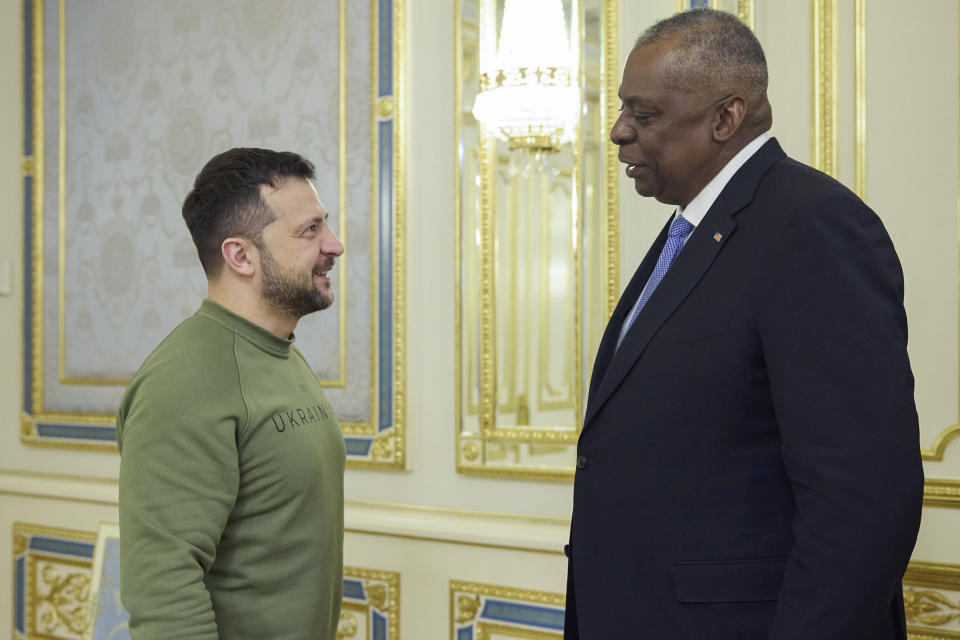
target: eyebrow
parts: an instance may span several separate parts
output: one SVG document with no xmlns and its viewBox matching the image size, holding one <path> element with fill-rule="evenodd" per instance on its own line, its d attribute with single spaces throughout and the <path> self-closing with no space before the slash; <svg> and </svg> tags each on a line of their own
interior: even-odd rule
<svg viewBox="0 0 960 640">
<path fill-rule="evenodd" d="M 618 91 L 618 96 L 623 103 L 631 108 L 640 107 L 651 108 L 655 109 L 657 107 L 653 103 L 639 96 L 630 96 L 624 99 Z"/>
</svg>

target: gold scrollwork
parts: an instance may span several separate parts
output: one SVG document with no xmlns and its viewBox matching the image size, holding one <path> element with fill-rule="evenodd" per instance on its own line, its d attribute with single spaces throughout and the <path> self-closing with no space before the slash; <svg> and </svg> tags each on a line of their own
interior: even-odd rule
<svg viewBox="0 0 960 640">
<path fill-rule="evenodd" d="M 15 557 L 25 552 L 27 547 L 28 541 L 28 536 L 21 534 L 15 534 L 13 542 L 13 553 Z"/>
<path fill-rule="evenodd" d="M 459 594 L 456 599 L 457 607 L 456 624 L 464 624 L 474 620 L 477 616 L 480 608 L 481 602 L 480 596 L 476 595 L 469 595 Z"/>
<path fill-rule="evenodd" d="M 932 626 L 939 626 L 944 625 L 960 617 L 960 600 L 956 603 L 946 596 L 936 591 L 926 590 L 904 589 L 904 601 L 906 620 L 912 623 L 919 623 Z"/>
<path fill-rule="evenodd" d="M 343 609 L 356 612 L 363 616 L 369 615 L 370 608 L 376 609 L 387 617 L 387 638 L 393 639 L 399 637 L 400 587 L 400 573 L 394 572 L 346 566 L 342 569 L 344 577 L 363 581 L 367 598 L 364 603 L 344 601 Z M 353 637 L 352 634 L 345 637 Z"/>
<path fill-rule="evenodd" d="M 394 435 L 392 427 L 383 431 L 374 438 L 372 449 L 372 456 L 374 460 L 388 460 L 392 458 L 394 449 Z"/>
<path fill-rule="evenodd" d="M 479 445 L 474 441 L 468 441 L 463 446 L 463 458 L 468 462 L 475 462 L 479 459 L 480 451 Z"/>
<path fill-rule="evenodd" d="M 341 612 L 339 620 L 336 635 L 336 640 L 342 640 L 345 638 L 351 638 L 355 637 L 358 630 L 358 623 L 356 618 L 352 613 L 346 612 Z"/>
<path fill-rule="evenodd" d="M 37 595 L 37 607 L 42 609 L 39 620 L 44 632 L 51 633 L 63 626 L 72 633 L 81 634 L 85 631 L 88 624 L 88 609 L 87 604 L 90 594 L 90 578 L 88 574 L 75 572 L 62 575 L 53 564 L 46 564 L 41 571 L 41 582 L 49 588 L 46 593 Z"/>
<path fill-rule="evenodd" d="M 35 421 L 29 416 L 27 414 L 21 413 L 21 439 L 27 441 L 36 439 L 38 436 Z"/>
<path fill-rule="evenodd" d="M 365 581 L 365 589 L 369 601 L 374 608 L 384 612 L 387 600 L 387 585 L 380 583 L 373 583 L 369 581 Z"/>
</svg>

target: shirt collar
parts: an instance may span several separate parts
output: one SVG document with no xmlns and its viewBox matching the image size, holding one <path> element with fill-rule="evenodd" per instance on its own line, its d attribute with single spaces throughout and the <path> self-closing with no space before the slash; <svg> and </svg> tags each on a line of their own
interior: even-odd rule
<svg viewBox="0 0 960 640">
<path fill-rule="evenodd" d="M 677 214 L 683 217 L 695 227 L 700 223 L 705 215 L 729 181 L 748 159 L 766 143 L 771 137 L 768 131 L 758 136 L 741 149 L 688 204 L 686 208 L 678 208 Z"/>
</svg>

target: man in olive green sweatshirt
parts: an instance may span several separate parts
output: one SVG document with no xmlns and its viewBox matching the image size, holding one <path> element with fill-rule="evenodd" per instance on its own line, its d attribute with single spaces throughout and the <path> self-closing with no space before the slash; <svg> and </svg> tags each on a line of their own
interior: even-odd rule
<svg viewBox="0 0 960 640">
<path fill-rule="evenodd" d="M 199 174 L 181 209 L 208 280 L 208 295 L 195 314 L 181 323 L 147 358 L 129 385 L 118 410 L 117 431 L 121 454 L 120 505 L 122 600 L 130 615 L 130 629 L 133 640 L 334 640 L 339 616 L 342 584 L 344 442 L 333 412 L 316 377 L 293 343 L 295 326 L 301 316 L 328 307 L 333 299 L 329 273 L 344 247 L 327 224 L 327 214 L 312 184 L 314 165 L 297 154 L 257 149 L 233 149 L 211 159 Z"/>
</svg>

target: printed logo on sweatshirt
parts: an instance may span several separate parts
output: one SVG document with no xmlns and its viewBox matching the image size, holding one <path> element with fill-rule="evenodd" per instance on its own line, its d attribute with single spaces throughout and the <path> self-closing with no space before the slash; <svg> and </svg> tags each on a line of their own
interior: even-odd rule
<svg viewBox="0 0 960 640">
<path fill-rule="evenodd" d="M 305 424 L 318 422 L 335 417 L 332 408 L 328 405 L 315 404 L 315 405 L 283 411 L 272 416 L 272 420 L 275 427 L 278 432 L 283 432 L 290 428 L 292 429 Z"/>
</svg>

